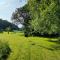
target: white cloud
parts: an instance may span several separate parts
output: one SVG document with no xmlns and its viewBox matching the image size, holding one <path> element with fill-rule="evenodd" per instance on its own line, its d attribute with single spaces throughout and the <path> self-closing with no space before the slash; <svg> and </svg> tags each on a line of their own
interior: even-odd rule
<svg viewBox="0 0 60 60">
<path fill-rule="evenodd" d="M 15 9 L 24 5 L 25 3 L 26 2 L 22 0 L 22 2 L 19 1 L 21 0 L 0 0 L 0 17 L 4 19 L 9 19 L 10 20 L 11 15 L 13 12 L 14 10 L 15 12 Z"/>
</svg>

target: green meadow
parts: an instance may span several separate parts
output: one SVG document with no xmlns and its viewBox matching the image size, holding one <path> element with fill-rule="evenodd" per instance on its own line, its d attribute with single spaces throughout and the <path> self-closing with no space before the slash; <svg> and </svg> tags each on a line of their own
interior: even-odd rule
<svg viewBox="0 0 60 60">
<path fill-rule="evenodd" d="M 4 41 L 2 42 L 7 42 L 8 43 L 10 48 L 11 48 L 11 52 L 10 55 L 9 55 L 7 60 L 60 60 L 60 45 L 58 41 L 59 38 L 51 38 L 37 37 L 24 37 L 23 33 L 18 33 L 20 32 L 14 33 L 15 32 L 10 32 L 10 34 L 9 34 L 6 32 L 2 33 L 0 33 L 0 40 Z"/>
</svg>

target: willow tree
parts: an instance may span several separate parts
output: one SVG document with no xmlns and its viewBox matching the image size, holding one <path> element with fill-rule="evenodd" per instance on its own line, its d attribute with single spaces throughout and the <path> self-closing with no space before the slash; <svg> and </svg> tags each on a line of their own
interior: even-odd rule
<svg viewBox="0 0 60 60">
<path fill-rule="evenodd" d="M 32 16 L 32 19 L 30 23 L 31 23 L 31 26 L 33 30 L 33 32 L 38 32 L 40 34 L 50 34 L 48 35 L 53 34 L 60 33 L 60 1 L 58 0 L 29 0 L 28 3 L 29 8 L 31 16 Z"/>
</svg>

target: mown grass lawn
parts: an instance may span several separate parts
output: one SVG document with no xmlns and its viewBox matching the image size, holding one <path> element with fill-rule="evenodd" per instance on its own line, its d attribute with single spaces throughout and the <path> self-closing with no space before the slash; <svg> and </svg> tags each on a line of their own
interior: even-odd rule
<svg viewBox="0 0 60 60">
<path fill-rule="evenodd" d="M 17 32 L 19 33 L 10 32 L 10 34 L 9 34 L 6 32 L 2 33 L 0 35 L 0 40 L 1 40 L 8 43 L 11 49 L 11 53 L 7 60 L 60 60 L 60 45 L 57 41 L 56 43 L 57 39 L 58 38 L 50 38 L 36 37 L 27 37 L 27 38 L 22 35 L 24 34 Z"/>
</svg>

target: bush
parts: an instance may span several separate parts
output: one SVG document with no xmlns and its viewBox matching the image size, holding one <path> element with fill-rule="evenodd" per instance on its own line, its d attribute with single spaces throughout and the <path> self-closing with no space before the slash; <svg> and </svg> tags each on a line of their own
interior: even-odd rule
<svg viewBox="0 0 60 60">
<path fill-rule="evenodd" d="M 11 50 L 8 44 L 0 41 L 0 60 L 6 60 L 7 59 L 9 54 L 10 54 Z"/>
</svg>

